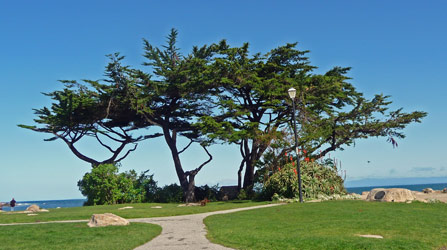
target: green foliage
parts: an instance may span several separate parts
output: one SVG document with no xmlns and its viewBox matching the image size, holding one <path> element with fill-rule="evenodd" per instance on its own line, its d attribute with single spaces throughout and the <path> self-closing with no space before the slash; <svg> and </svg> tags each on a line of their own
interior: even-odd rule
<svg viewBox="0 0 447 250">
<path fill-rule="evenodd" d="M 241 189 L 237 197 L 238 200 L 244 200 L 248 199 L 247 191 L 243 189 Z"/>
<path fill-rule="evenodd" d="M 137 187 L 145 191 L 145 196 L 143 201 L 146 202 L 155 202 L 156 198 L 156 192 L 158 191 L 157 182 L 156 182 L 153 177 L 153 173 L 152 175 L 146 174 L 150 171 L 149 170 L 142 172 L 137 181 Z"/>
<path fill-rule="evenodd" d="M 88 198 L 84 205 L 93 205 L 116 204 L 138 202 L 142 202 L 145 197 L 145 191 L 139 181 L 142 178 L 138 178 L 137 174 L 133 170 L 128 172 L 118 174 L 118 167 L 113 164 L 101 164 L 94 168 L 93 168 L 91 172 L 84 175 L 83 179 L 78 182 L 79 191 Z"/>
<path fill-rule="evenodd" d="M 206 148 L 211 141 L 204 137 L 196 124 L 201 116 L 210 115 L 212 107 L 210 100 L 210 84 L 214 81 L 209 77 L 212 72 L 207 66 L 217 49 L 215 45 L 210 46 L 194 47 L 191 53 L 185 56 L 181 54 L 177 44 L 177 31 L 173 28 L 167 38 L 167 43 L 159 49 L 144 39 L 144 56 L 146 60 L 142 65 L 149 66 L 149 73 L 134 69 L 134 77 L 139 80 L 134 82 L 131 88 L 133 99 L 131 108 L 149 124 L 161 127 L 165 140 L 171 151 L 176 172 L 180 184 L 184 193 L 183 197 L 188 202 L 194 201 L 194 178 L 204 165 L 211 161 L 212 157 Z M 190 144 L 183 149 L 177 147 L 177 136 L 186 137 L 192 143 L 198 143 L 208 155 L 209 159 L 191 171 L 185 171 L 179 155 L 188 148 Z"/>
<path fill-rule="evenodd" d="M 219 186 L 217 185 L 212 186 L 204 185 L 205 186 L 196 187 L 195 190 L 196 199 L 198 200 L 202 200 L 206 198 L 211 201 L 217 201 L 219 196 Z"/>
<path fill-rule="evenodd" d="M 319 194 L 331 195 L 336 194 L 345 194 L 346 192 L 343 182 L 343 179 L 339 176 L 335 167 L 331 167 L 314 162 L 310 162 L 302 161 L 300 164 L 303 196 L 307 198 L 317 198 Z M 296 166 L 291 163 L 288 163 L 267 177 L 263 185 L 263 194 L 265 198 L 270 199 L 275 194 L 285 198 L 294 198 L 299 196 L 299 187 Z"/>
<path fill-rule="evenodd" d="M 115 163 L 125 158 L 130 152 L 135 150 L 138 141 L 163 135 L 171 151 L 177 176 L 186 201 L 194 201 L 194 179 L 198 172 L 213 159 L 206 147 L 215 142 L 233 143 L 238 145 L 242 158 L 239 171 L 238 185 L 241 186 L 242 172 L 245 167 L 244 186 L 249 195 L 255 183 L 255 167 L 269 159 L 263 155 L 273 147 L 282 146 L 282 150 L 290 150 L 295 144 L 285 132 L 291 122 L 292 102 L 286 92 L 291 86 L 297 90 L 295 99 L 299 139 L 298 146 L 308 149 L 303 158 L 318 159 L 332 151 L 354 144 L 356 140 L 372 137 L 385 137 L 393 146 L 397 146 L 397 139 L 406 137 L 402 131 L 408 124 L 421 121 L 428 113 L 417 111 L 406 113 L 403 109 L 389 110 L 391 104 L 390 97 L 379 93 L 367 99 L 349 80 L 349 67 L 335 67 L 322 74 L 316 73 L 307 56 L 308 51 L 297 49 L 297 43 L 289 43 L 272 49 L 266 53 L 250 53 L 248 42 L 239 47 L 232 47 L 224 41 L 200 47 L 195 46 L 189 54 L 183 55 L 177 45 L 177 31 L 173 28 L 167 38 L 167 44 L 159 48 L 144 40 L 144 65 L 149 67 L 149 72 L 122 65 L 123 56 L 118 53 L 109 56 L 110 60 L 105 70 L 106 79 L 102 81 L 85 80 L 81 82 L 64 80 L 64 89 L 45 94 L 53 100 L 52 106 L 34 110 L 37 117 L 34 121 L 37 125 L 18 125 L 25 129 L 51 134 L 50 140 L 62 139 L 77 157 L 96 166 L 103 163 Z M 130 187 L 137 175 L 129 173 L 106 185 L 110 189 L 99 202 L 124 202 L 130 200 L 156 200 L 154 187 L 146 183 L 144 188 L 148 193 L 142 199 Z M 178 145 L 178 136 L 182 136 L 203 147 L 209 159 L 188 171 L 184 170 L 179 155 L 187 149 L 191 144 L 182 149 Z M 99 144 L 112 154 L 105 160 L 92 159 L 78 151 L 75 144 L 85 137 L 95 138 Z M 136 130 L 154 126 L 159 127 L 162 133 L 149 134 L 133 137 L 131 133 Z M 115 194 L 115 190 L 125 190 L 126 195 Z"/>
<path fill-rule="evenodd" d="M 133 111 L 131 105 L 132 97 L 129 92 L 130 86 L 134 80 L 133 71 L 127 67 L 120 64 L 124 57 L 117 54 L 109 55 L 110 61 L 106 68 L 105 73 L 107 77 L 104 82 L 89 80 L 79 82 L 72 80 L 60 80 L 63 85 L 63 89 L 44 94 L 53 100 L 51 106 L 33 110 L 37 117 L 33 121 L 38 125 L 18 125 L 20 127 L 43 133 L 47 133 L 52 136 L 44 141 L 61 139 L 77 157 L 95 166 L 104 163 L 115 163 L 121 161 L 131 152 L 135 150 L 138 142 L 145 139 L 161 136 L 159 133 L 148 135 L 133 137 L 131 133 L 139 128 L 152 126 L 145 123 L 142 118 Z M 111 153 L 110 157 L 104 160 L 98 160 L 84 154 L 77 149 L 77 142 L 86 138 L 94 138 L 99 145 Z M 134 145 L 129 149 L 127 145 Z"/>
<path fill-rule="evenodd" d="M 174 184 L 169 184 L 171 185 L 166 185 L 162 188 L 158 188 L 154 195 L 154 202 L 167 203 L 177 203 L 182 202 L 183 196 L 183 190 L 180 185 Z"/>
<path fill-rule="evenodd" d="M 297 116 L 299 139 L 298 144 L 308 150 L 306 157 L 323 156 L 332 151 L 351 145 L 358 139 L 372 137 L 386 137 L 393 146 L 397 146 L 396 138 L 404 138 L 402 131 L 409 123 L 420 122 L 427 113 L 418 111 L 405 113 L 400 109 L 388 111 L 390 103 L 389 96 L 375 95 L 370 101 L 350 83 L 347 74 L 351 68 L 335 67 L 324 74 L 317 74 L 312 71 L 317 67 L 311 65 L 306 55 L 308 51 L 298 51 L 296 43 L 280 46 L 263 55 L 250 53 L 248 43 L 240 47 L 231 47 L 224 42 L 221 45 L 220 57 L 216 58 L 213 65 L 219 90 L 216 94 L 216 104 L 219 108 L 220 114 L 202 118 L 202 130 L 208 133 L 211 138 L 217 138 L 229 143 L 239 144 L 242 157 L 241 169 L 245 167 L 244 188 L 254 185 L 254 165 L 258 164 L 267 148 L 281 140 L 285 140 L 283 131 L 291 120 L 291 101 L 287 94 L 287 88 L 294 87 L 297 91 L 295 101 L 298 114 Z M 290 148 L 294 145 L 295 141 L 288 141 Z"/>
</svg>

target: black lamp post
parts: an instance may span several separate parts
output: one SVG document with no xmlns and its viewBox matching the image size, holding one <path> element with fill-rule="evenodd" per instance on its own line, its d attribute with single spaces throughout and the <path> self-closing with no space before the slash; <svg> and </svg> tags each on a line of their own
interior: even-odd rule
<svg viewBox="0 0 447 250">
<path fill-rule="evenodd" d="M 298 174 L 299 190 L 299 199 L 301 203 L 303 202 L 302 193 L 302 185 L 300 169 L 300 159 L 298 147 L 298 142 L 297 131 L 295 113 L 296 113 L 295 104 L 296 89 L 292 88 L 291 87 L 288 91 L 288 93 L 291 99 L 292 99 L 293 109 L 292 117 L 293 121 L 294 131 L 295 140 L 295 144 L 297 159 L 297 170 Z"/>
</svg>

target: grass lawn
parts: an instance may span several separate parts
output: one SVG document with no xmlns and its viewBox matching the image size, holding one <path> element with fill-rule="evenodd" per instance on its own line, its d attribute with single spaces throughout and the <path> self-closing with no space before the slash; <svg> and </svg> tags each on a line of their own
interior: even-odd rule
<svg viewBox="0 0 447 250">
<path fill-rule="evenodd" d="M 212 216 L 205 218 L 205 223 L 208 229 L 208 237 L 212 242 L 239 249 L 394 249 L 439 249 L 447 245 L 447 204 L 442 203 L 434 204 L 414 203 L 410 204 L 402 203 L 390 203 L 355 201 L 329 201 L 320 203 L 291 204 L 275 207 Z M 362 238 L 356 235 L 367 234 L 382 235 L 383 239 Z"/>
<path fill-rule="evenodd" d="M 0 227 L 0 249 L 100 249 L 132 249 L 149 241 L 161 232 L 161 226 L 143 223 L 132 223 L 128 226 L 117 226 L 90 228 L 84 223 L 53 223 L 55 224 L 25 225 L 4 226 Z"/>
<path fill-rule="evenodd" d="M 0 213 L 0 224 L 8 223 L 31 222 L 37 222 L 63 220 L 73 220 L 90 219 L 92 214 L 105 213 L 112 213 L 125 218 L 143 218 L 182 215 L 200 213 L 244 207 L 266 204 L 268 202 L 235 201 L 231 201 L 229 202 L 213 202 L 209 203 L 205 206 L 178 207 L 179 204 L 169 203 L 161 203 L 126 204 L 114 205 L 94 206 L 78 207 L 70 208 L 50 209 L 50 212 L 39 212 L 37 216 L 28 216 L 27 214 L 19 213 L 8 213 L 4 212 Z M 126 207 L 127 206 L 135 207 L 132 209 L 118 210 L 118 208 Z M 150 208 L 155 206 L 160 206 L 163 208 Z"/>
</svg>

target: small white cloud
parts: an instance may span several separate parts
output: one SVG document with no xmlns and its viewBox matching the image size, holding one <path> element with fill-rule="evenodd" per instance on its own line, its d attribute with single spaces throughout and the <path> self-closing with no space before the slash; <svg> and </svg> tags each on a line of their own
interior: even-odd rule
<svg viewBox="0 0 447 250">
<path fill-rule="evenodd" d="M 418 167 L 414 168 L 410 171 L 417 172 L 431 172 L 436 170 L 435 168 L 431 167 Z"/>
</svg>

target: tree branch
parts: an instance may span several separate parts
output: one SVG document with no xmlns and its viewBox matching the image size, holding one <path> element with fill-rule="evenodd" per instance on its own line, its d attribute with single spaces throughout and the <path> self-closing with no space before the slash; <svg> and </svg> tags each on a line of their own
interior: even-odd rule
<svg viewBox="0 0 447 250">
<path fill-rule="evenodd" d="M 188 145 L 177 153 L 180 154 L 184 152 L 188 147 L 189 149 L 189 147 L 193 142 L 193 141 L 191 138 L 190 141 Z"/>
<path fill-rule="evenodd" d="M 115 161 L 118 162 L 122 160 L 127 157 L 129 153 L 136 150 L 138 143 L 137 145 L 135 142 L 134 147 L 133 149 L 129 149 L 126 154 L 117 160 Z"/>
<path fill-rule="evenodd" d="M 191 175 L 193 176 L 197 175 L 198 172 L 207 164 L 211 161 L 213 157 L 212 156 L 209 152 L 205 146 L 202 146 L 202 147 L 205 151 L 209 157 L 209 159 L 203 163 L 197 168 L 191 171 L 189 171 L 185 172 L 186 175 L 191 176 Z"/>
</svg>

